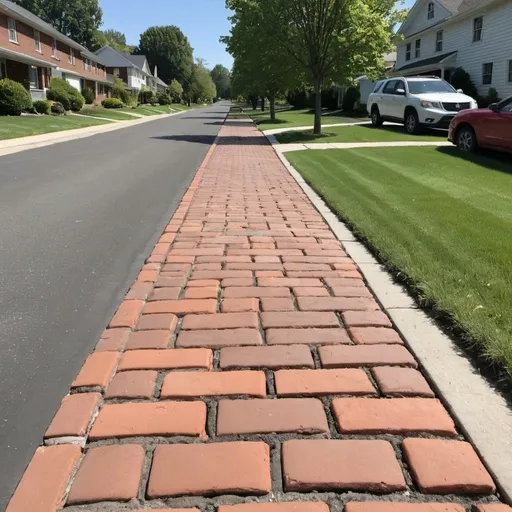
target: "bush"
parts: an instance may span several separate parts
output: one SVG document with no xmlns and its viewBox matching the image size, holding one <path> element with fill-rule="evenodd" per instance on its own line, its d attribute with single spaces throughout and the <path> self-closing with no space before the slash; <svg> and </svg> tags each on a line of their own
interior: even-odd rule
<svg viewBox="0 0 512 512">
<path fill-rule="evenodd" d="M 86 104 L 93 104 L 95 100 L 95 95 L 94 91 L 90 88 L 85 88 L 83 92 L 83 96 Z"/>
<path fill-rule="evenodd" d="M 126 89 L 123 81 L 116 76 L 112 89 L 112 97 L 121 100 L 122 103 L 127 104 L 131 104 L 131 97 L 129 93 Z"/>
<path fill-rule="evenodd" d="M 125 105 L 123 103 L 120 99 L 116 98 L 107 98 L 101 101 L 101 103 L 103 107 L 108 109 L 121 108 Z"/>
<path fill-rule="evenodd" d="M 451 85 L 456 89 L 462 89 L 465 94 L 472 97 L 472 98 L 476 99 L 478 95 L 477 89 L 474 83 L 471 79 L 469 74 L 462 68 L 457 68 L 453 73 L 450 80 Z"/>
<path fill-rule="evenodd" d="M 354 110 L 355 103 L 360 99 L 360 95 L 359 88 L 353 87 L 349 87 L 346 91 L 344 95 L 342 105 L 342 109 L 346 112 L 353 112 Z"/>
<path fill-rule="evenodd" d="M 489 88 L 487 98 L 486 98 L 489 104 L 494 103 L 498 103 L 500 100 L 497 90 L 494 88 Z"/>
<path fill-rule="evenodd" d="M 46 100 L 38 100 L 33 103 L 33 106 L 37 113 L 46 115 L 50 113 L 50 109 L 51 105 L 50 101 Z"/>
<path fill-rule="evenodd" d="M 159 102 L 158 103 L 158 98 L 156 96 L 152 96 L 149 100 L 149 103 L 154 106 L 158 104 Z"/>
<path fill-rule="evenodd" d="M 71 110 L 77 112 L 81 110 L 84 104 L 84 98 L 77 89 L 76 89 L 65 80 L 63 79 L 55 77 L 51 79 L 50 88 L 47 92 L 47 98 L 54 101 L 60 102 L 63 106 L 65 110 Z"/>
<path fill-rule="evenodd" d="M 65 114 L 66 111 L 64 106 L 60 102 L 56 101 L 52 103 L 51 108 L 51 112 L 52 114 L 61 115 Z"/>
<path fill-rule="evenodd" d="M 0 80 L 0 115 L 12 115 L 19 116 L 22 112 L 32 108 L 32 100 L 29 92 L 19 83 L 8 79 Z"/>
<path fill-rule="evenodd" d="M 144 104 L 146 104 L 151 103 L 151 99 L 155 96 L 152 90 L 145 86 L 144 87 L 139 93 L 139 103 Z"/>
<path fill-rule="evenodd" d="M 171 99 L 167 94 L 163 93 L 159 93 L 157 96 L 158 102 L 160 105 L 167 105 L 171 104 Z"/>
</svg>

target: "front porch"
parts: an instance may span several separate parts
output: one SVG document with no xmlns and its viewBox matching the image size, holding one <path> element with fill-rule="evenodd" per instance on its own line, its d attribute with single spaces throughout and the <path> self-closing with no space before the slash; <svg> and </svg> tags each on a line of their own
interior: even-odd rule
<svg viewBox="0 0 512 512">
<path fill-rule="evenodd" d="M 458 67 L 456 62 L 457 58 L 457 51 L 453 51 L 407 64 L 398 69 L 394 70 L 391 74 L 394 76 L 427 76 L 437 76 L 449 82 L 450 80 L 452 72 Z"/>
<path fill-rule="evenodd" d="M 2 48 L 0 48 L 0 78 L 8 78 L 22 84 L 30 93 L 34 101 L 46 98 L 46 89 L 50 87 L 51 65 L 41 60 Z"/>
</svg>

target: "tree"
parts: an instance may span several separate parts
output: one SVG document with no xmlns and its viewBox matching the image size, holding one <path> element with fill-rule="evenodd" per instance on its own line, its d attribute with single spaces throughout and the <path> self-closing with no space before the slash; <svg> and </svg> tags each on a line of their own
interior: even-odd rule
<svg viewBox="0 0 512 512">
<path fill-rule="evenodd" d="M 192 101 L 196 103 L 200 101 L 213 101 L 217 94 L 217 90 L 208 70 L 205 65 L 203 60 L 199 59 L 194 65 L 190 86 L 189 96 Z"/>
<path fill-rule="evenodd" d="M 261 97 L 263 110 L 265 97 L 269 98 L 271 120 L 275 120 L 275 99 L 279 93 L 284 94 L 288 89 L 302 81 L 301 72 L 294 60 L 289 57 L 279 46 L 275 44 L 274 35 L 270 35 L 265 28 L 265 15 L 257 1 L 239 0 L 227 0 L 226 6 L 235 13 L 230 19 L 232 23 L 231 36 L 220 38 L 227 46 L 228 51 L 234 58 L 234 64 L 232 76 L 233 90 L 238 94 L 246 95 L 253 104 L 253 108 L 256 108 L 257 97 Z M 285 29 L 276 25 L 275 30 Z"/>
<path fill-rule="evenodd" d="M 180 103 L 183 92 L 183 88 L 181 84 L 175 79 L 173 79 L 170 84 L 169 87 L 169 93 L 174 103 Z"/>
<path fill-rule="evenodd" d="M 97 0 L 14 0 L 20 5 L 34 14 L 38 16 L 65 35 L 86 47 L 91 48 L 96 44 L 97 32 L 102 23 L 102 11 Z"/>
<path fill-rule="evenodd" d="M 230 95 L 230 72 L 227 68 L 220 64 L 218 64 L 211 70 L 210 75 L 216 86 L 218 96 L 224 99 L 228 99 Z"/>
<path fill-rule="evenodd" d="M 321 134 L 321 117 L 322 103 L 321 94 L 324 86 L 332 83 L 345 84 L 349 83 L 358 75 L 365 74 L 370 78 L 376 78 L 383 70 L 383 61 L 382 56 L 392 50 L 391 40 L 394 26 L 402 17 L 402 12 L 395 8 L 395 0 L 240 0 L 257 7 L 262 18 L 261 28 L 272 41 L 272 47 L 294 60 L 305 74 L 306 80 L 314 86 L 315 98 L 315 111 L 314 134 Z"/>
<path fill-rule="evenodd" d="M 134 47 L 127 44 L 125 34 L 121 33 L 121 32 L 114 29 L 108 29 L 102 32 L 103 36 L 107 39 L 107 44 L 113 48 L 117 51 L 121 52 L 126 51 L 130 53 L 134 52 Z"/>
<path fill-rule="evenodd" d="M 174 79 L 178 80 L 182 85 L 188 84 L 191 78 L 194 66 L 193 55 L 193 51 L 187 38 L 177 26 L 160 26 L 147 29 L 140 37 L 140 42 L 138 52 L 140 54 L 146 55 L 151 68 L 158 67 L 158 75 L 164 82 L 169 83 Z"/>
</svg>

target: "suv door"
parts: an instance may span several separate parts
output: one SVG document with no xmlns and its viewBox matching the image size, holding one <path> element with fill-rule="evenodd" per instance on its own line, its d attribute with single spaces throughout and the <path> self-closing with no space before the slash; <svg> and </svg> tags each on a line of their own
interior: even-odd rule
<svg viewBox="0 0 512 512">
<path fill-rule="evenodd" d="M 394 79 L 387 81 L 382 90 L 382 94 L 380 99 L 378 102 L 379 110 L 382 117 L 393 117 L 393 103 L 394 95 L 396 84 L 399 81 Z"/>
<path fill-rule="evenodd" d="M 397 80 L 397 82 L 394 90 L 394 94 L 392 102 L 392 116 L 400 120 L 404 120 L 404 115 L 406 106 L 408 102 L 406 85 L 404 80 Z M 403 90 L 405 94 L 400 94 L 396 91 Z"/>
</svg>

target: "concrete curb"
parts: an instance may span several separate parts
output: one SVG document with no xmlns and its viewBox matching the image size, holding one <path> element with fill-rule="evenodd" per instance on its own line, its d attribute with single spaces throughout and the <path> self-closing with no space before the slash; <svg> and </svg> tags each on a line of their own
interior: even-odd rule
<svg viewBox="0 0 512 512">
<path fill-rule="evenodd" d="M 395 283 L 389 273 L 373 257 L 362 243 L 356 241 L 348 227 L 337 218 L 323 201 L 288 161 L 281 151 L 274 148 L 279 158 L 324 218 L 347 252 L 358 266 L 374 295 L 386 310 L 407 345 L 421 364 L 426 375 L 448 409 L 456 419 L 463 433 L 471 441 L 495 480 L 504 500 L 512 505 L 512 412 L 504 397 L 489 384 L 453 340 L 446 336 L 431 318 L 415 304 L 414 300 L 401 285 Z"/>
<path fill-rule="evenodd" d="M 0 156 L 3 156 L 28 150 L 47 146 L 59 143 L 85 138 L 99 134 L 122 129 L 157 120 L 163 119 L 181 114 L 188 111 L 182 111 L 173 113 L 153 116 L 148 116 L 138 119 L 123 121 L 118 121 L 102 125 L 50 133 L 8 140 L 4 141 L 0 141 Z"/>
</svg>

